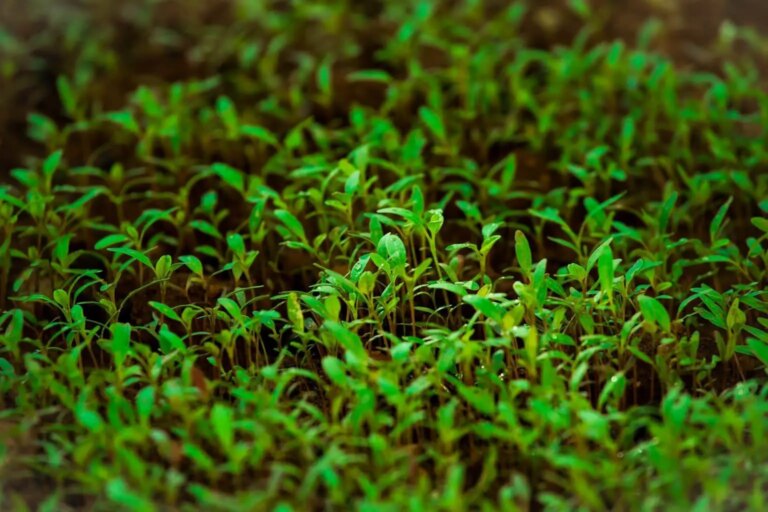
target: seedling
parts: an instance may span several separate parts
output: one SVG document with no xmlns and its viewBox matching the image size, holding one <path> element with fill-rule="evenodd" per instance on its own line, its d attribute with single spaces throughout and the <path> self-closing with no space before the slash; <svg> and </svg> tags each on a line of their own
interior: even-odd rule
<svg viewBox="0 0 768 512">
<path fill-rule="evenodd" d="M 764 85 L 765 40 L 760 31 L 725 22 L 716 41 L 688 41 L 687 7 L 634 9 L 634 1 L 500 2 L 473 0 L 451 2 L 245 1 L 127 2 L 117 10 L 95 2 L 68 2 L 52 16 L 44 0 L 2 0 L 0 14 L 0 159 L 7 169 L 0 177 L 0 509 L 253 510 L 550 510 L 765 510 L 768 335 L 768 98 Z M 642 24 L 632 13 L 650 10 L 660 19 Z M 608 33 L 621 18 L 621 41 Z M 704 17 L 710 2 L 696 3 Z"/>
</svg>

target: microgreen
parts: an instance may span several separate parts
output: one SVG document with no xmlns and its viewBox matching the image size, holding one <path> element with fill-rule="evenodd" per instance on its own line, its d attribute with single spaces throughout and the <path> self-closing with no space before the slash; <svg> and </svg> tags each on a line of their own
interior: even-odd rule
<svg viewBox="0 0 768 512">
<path fill-rule="evenodd" d="M 632 510 L 765 510 L 768 410 L 768 106 L 765 32 L 728 21 L 717 31 L 696 25 L 723 2 L 705 0 L 660 8 L 660 2 L 528 1 L 189 1 L 66 2 L 56 10 L 43 0 L 4 0 L 0 6 L 0 320 L 0 509 L 5 510 Z"/>
</svg>

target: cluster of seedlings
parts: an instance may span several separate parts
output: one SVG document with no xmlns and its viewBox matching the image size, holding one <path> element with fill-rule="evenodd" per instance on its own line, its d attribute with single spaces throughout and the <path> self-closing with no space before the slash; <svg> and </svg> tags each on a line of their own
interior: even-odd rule
<svg viewBox="0 0 768 512">
<path fill-rule="evenodd" d="M 706 48 L 708 66 L 687 65 L 663 49 L 665 25 L 651 19 L 618 38 L 609 32 L 614 7 L 597 2 L 447 1 L 173 0 L 97 1 L 4 0 L 0 6 L 0 341 L 0 503 L 4 510 L 371 510 L 760 510 L 768 507 L 768 91 L 759 62 L 768 58 L 768 43 L 757 31 L 726 23 Z"/>
</svg>

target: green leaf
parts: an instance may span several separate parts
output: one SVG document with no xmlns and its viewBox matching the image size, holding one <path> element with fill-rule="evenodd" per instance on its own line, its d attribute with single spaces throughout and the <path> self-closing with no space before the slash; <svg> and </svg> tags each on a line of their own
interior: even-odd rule
<svg viewBox="0 0 768 512">
<path fill-rule="evenodd" d="M 99 432 L 103 427 L 104 423 L 102 417 L 96 412 L 88 408 L 84 403 L 80 403 L 75 410 L 75 416 L 78 422 L 79 423 L 88 430 L 92 432 Z"/>
<path fill-rule="evenodd" d="M 233 448 L 235 435 L 234 426 L 234 414 L 231 408 L 221 403 L 217 403 L 211 408 L 210 417 L 211 424 L 216 435 L 224 450 L 228 452 Z"/>
<path fill-rule="evenodd" d="M 732 303 L 729 309 L 728 313 L 726 317 L 726 324 L 729 330 L 737 330 L 737 331 L 742 329 L 746 322 L 746 315 L 739 307 L 740 303 L 740 299 L 735 299 Z"/>
<path fill-rule="evenodd" d="M 181 317 L 170 307 L 162 303 L 154 301 L 149 301 L 148 303 L 152 308 L 156 310 L 164 316 L 173 320 L 180 322 L 182 322 Z"/>
<path fill-rule="evenodd" d="M 642 294 L 638 299 L 641 311 L 645 320 L 650 323 L 660 326 L 664 332 L 670 333 L 671 329 L 671 320 L 669 314 L 663 305 L 656 299 Z"/>
<path fill-rule="evenodd" d="M 383 229 L 381 221 L 377 216 L 371 216 L 369 220 L 370 232 L 370 237 L 372 242 L 377 245 L 383 236 Z"/>
<path fill-rule="evenodd" d="M 13 365 L 6 359 L 0 356 L 0 376 L 6 379 L 10 379 L 15 377 L 15 371 Z"/>
<path fill-rule="evenodd" d="M 130 488 L 123 478 L 118 477 L 110 480 L 106 485 L 106 495 L 112 503 L 118 503 L 127 510 L 152 512 L 157 509 L 153 504 L 140 494 L 130 489 Z"/>
<path fill-rule="evenodd" d="M 218 114 L 227 130 L 229 136 L 235 135 L 238 132 L 239 122 L 236 108 L 232 100 L 224 95 L 217 98 L 216 105 L 216 109 Z"/>
<path fill-rule="evenodd" d="M 411 198 L 412 208 L 417 217 L 421 217 L 423 215 L 425 208 L 425 201 L 424 194 L 421 188 L 417 184 L 413 186 Z"/>
<path fill-rule="evenodd" d="M 433 237 L 439 232 L 442 227 L 444 223 L 444 215 L 442 209 L 432 209 L 427 212 L 428 216 L 427 227 L 429 231 Z"/>
<path fill-rule="evenodd" d="M 629 116 L 626 116 L 623 121 L 622 125 L 621 140 L 621 148 L 622 154 L 626 155 L 629 151 L 635 138 L 636 129 L 635 124 L 635 119 Z"/>
<path fill-rule="evenodd" d="M 421 120 L 438 140 L 443 141 L 446 139 L 446 131 L 441 117 L 433 110 L 425 106 L 419 108 L 418 114 Z"/>
<path fill-rule="evenodd" d="M 499 306 L 486 297 L 484 297 L 477 295 L 466 295 L 462 297 L 463 301 L 469 304 L 482 314 L 488 318 L 500 322 L 504 314 L 504 309 Z"/>
<path fill-rule="evenodd" d="M 11 315 L 11 319 L 5 331 L 3 339 L 7 344 L 15 345 L 22 339 L 24 332 L 24 312 L 19 309 L 15 309 Z"/>
<path fill-rule="evenodd" d="M 359 189 L 360 177 L 360 171 L 357 170 L 350 174 L 345 183 L 344 189 L 346 194 L 350 196 L 355 196 Z"/>
<path fill-rule="evenodd" d="M 70 299 L 68 294 L 65 290 L 61 289 L 56 289 L 53 293 L 53 298 L 56 303 L 61 306 L 65 308 L 69 308 L 70 304 Z"/>
<path fill-rule="evenodd" d="M 332 91 L 332 63 L 330 59 L 325 59 L 317 69 L 316 80 L 317 85 L 322 94 L 326 96 L 330 95 Z"/>
<path fill-rule="evenodd" d="M 358 81 L 369 81 L 387 83 L 392 81 L 391 75 L 385 71 L 377 69 L 367 69 L 363 70 L 358 70 L 348 74 L 346 79 L 353 82 Z"/>
<path fill-rule="evenodd" d="M 652 359 L 638 348 L 632 346 L 628 346 L 627 349 L 629 352 L 637 358 L 650 365 L 654 365 Z"/>
<path fill-rule="evenodd" d="M 237 256 L 242 258 L 245 254 L 246 250 L 244 240 L 242 236 L 238 232 L 227 236 L 227 243 L 230 250 Z"/>
<path fill-rule="evenodd" d="M 407 255 L 405 246 L 402 240 L 397 235 L 390 233 L 386 233 L 379 241 L 377 248 L 377 254 L 385 259 L 393 271 L 404 271 L 407 261 Z"/>
<path fill-rule="evenodd" d="M 74 91 L 69 80 L 61 74 L 57 79 L 56 85 L 62 105 L 66 114 L 71 117 L 74 117 L 76 110 L 76 100 Z"/>
<path fill-rule="evenodd" d="M 755 217 L 751 219 L 751 223 L 766 234 L 768 234 L 768 218 L 765 218 Z"/>
<path fill-rule="evenodd" d="M 601 243 L 590 255 L 587 262 L 586 271 L 590 272 L 604 252 L 610 245 L 613 241 L 613 238 L 609 238 Z"/>
<path fill-rule="evenodd" d="M 456 294 L 463 297 L 469 294 L 467 290 L 463 285 L 448 282 L 438 281 L 440 282 L 430 283 L 427 288 L 434 289 L 442 289 Z"/>
<path fill-rule="evenodd" d="M 671 193 L 669 197 L 665 201 L 662 205 L 659 216 L 659 233 L 662 235 L 666 234 L 668 226 L 671 213 L 674 207 L 678 197 L 678 193 L 676 191 Z"/>
<path fill-rule="evenodd" d="M 201 448 L 190 442 L 185 442 L 183 445 L 183 453 L 200 469 L 204 471 L 212 471 L 216 466 L 216 464 L 212 458 Z"/>
<path fill-rule="evenodd" d="M 730 197 L 720 208 L 712 220 L 709 228 L 710 238 L 712 242 L 716 241 L 717 237 L 728 210 L 733 200 L 733 197 Z"/>
<path fill-rule="evenodd" d="M 157 262 L 155 266 L 155 274 L 157 278 L 163 279 L 169 277 L 171 272 L 172 266 L 172 260 L 171 256 L 166 254 L 160 257 Z"/>
<path fill-rule="evenodd" d="M 275 146 L 279 145 L 279 141 L 273 132 L 261 126 L 253 125 L 244 125 L 239 128 L 242 135 L 260 140 L 267 144 Z"/>
<path fill-rule="evenodd" d="M 323 302 L 326 311 L 330 320 L 338 321 L 341 311 L 341 302 L 336 295 L 329 295 Z M 303 318 L 302 323 L 303 325 Z"/>
<path fill-rule="evenodd" d="M 223 238 L 221 234 L 218 229 L 208 222 L 204 220 L 193 220 L 188 224 L 193 228 L 202 233 L 218 239 Z"/>
<path fill-rule="evenodd" d="M 402 217 L 414 225 L 419 225 L 421 221 L 420 217 L 414 212 L 405 208 L 399 207 L 390 207 L 386 208 L 378 209 L 378 213 L 386 214 L 395 215 Z"/>
<path fill-rule="evenodd" d="M 135 401 L 136 403 L 136 408 L 139 419 L 144 423 L 150 419 L 155 403 L 155 391 L 153 387 L 147 386 L 142 389 L 137 393 Z"/>
<path fill-rule="evenodd" d="M 140 133 L 140 128 L 136 120 L 130 111 L 115 111 L 104 114 L 104 118 L 109 121 L 118 125 L 130 133 L 137 135 Z"/>
<path fill-rule="evenodd" d="M 686 393 L 682 393 L 678 386 L 668 391 L 668 392 L 662 403 L 661 408 L 664 418 L 670 425 L 674 427 L 674 432 L 680 432 L 686 423 L 692 403 L 692 397 Z"/>
<path fill-rule="evenodd" d="M 131 327 L 129 324 L 121 323 L 115 323 L 110 328 L 112 335 L 112 341 L 110 346 L 115 363 L 118 367 L 122 366 L 127 357 L 130 352 L 131 338 Z"/>
<path fill-rule="evenodd" d="M 610 246 L 605 246 L 598 260 L 598 272 L 600 284 L 602 291 L 612 300 L 613 293 L 614 267 L 613 255 Z"/>
<path fill-rule="evenodd" d="M 159 334 L 160 342 L 160 346 L 164 353 L 168 354 L 175 350 L 176 350 L 183 354 L 186 353 L 187 348 L 183 340 L 169 329 L 167 324 L 163 324 Z"/>
<path fill-rule="evenodd" d="M 754 338 L 749 338 L 747 341 L 747 345 L 751 350 L 755 357 L 759 359 L 765 366 L 768 366 L 768 344 Z"/>
<path fill-rule="evenodd" d="M 542 210 L 528 210 L 532 215 L 557 224 L 564 227 L 567 227 L 567 223 L 562 219 L 557 210 L 551 207 L 548 207 Z"/>
<path fill-rule="evenodd" d="M 624 395 L 627 381 L 625 375 L 622 373 L 617 373 L 607 381 L 598 399 L 598 407 L 600 408 L 604 407 L 609 400 L 611 400 L 617 403 Z"/>
<path fill-rule="evenodd" d="M 55 210 L 58 212 L 76 212 L 82 208 L 86 204 L 105 192 L 105 189 L 99 187 L 89 188 L 89 190 L 78 198 L 71 202 L 69 202 L 60 206 Z"/>
<path fill-rule="evenodd" d="M 151 269 L 154 267 L 149 257 L 142 253 L 136 250 L 129 248 L 125 247 L 123 248 L 113 248 L 107 249 L 111 252 L 126 256 L 139 261 L 147 267 Z"/>
<path fill-rule="evenodd" d="M 571 276 L 578 281 L 582 281 L 585 280 L 588 274 L 585 268 L 575 263 L 571 263 L 566 266 L 568 271 Z"/>
<path fill-rule="evenodd" d="M 457 207 L 470 219 L 480 222 L 482 217 L 482 214 L 477 204 L 473 202 L 470 202 L 462 200 L 457 200 L 456 203 Z"/>
<path fill-rule="evenodd" d="M 289 320 L 293 326 L 295 332 L 302 335 L 305 331 L 305 326 L 304 317 L 299 299 L 297 294 L 292 292 L 288 294 L 287 303 L 287 314 Z"/>
<path fill-rule="evenodd" d="M 244 316 L 239 305 L 234 300 L 224 297 L 220 297 L 217 301 L 218 304 L 222 306 L 233 319 L 240 322 L 243 322 Z"/>
<path fill-rule="evenodd" d="M 327 356 L 322 359 L 322 367 L 326 374 L 333 383 L 341 387 L 347 387 L 348 379 L 344 362 L 333 356 Z"/>
<path fill-rule="evenodd" d="M 210 166 L 212 172 L 218 176 L 226 183 L 241 193 L 245 191 L 245 178 L 242 172 L 224 163 L 215 163 Z"/>
<path fill-rule="evenodd" d="M 46 158 L 47 159 L 43 162 L 42 169 L 44 175 L 49 178 L 53 175 L 58 168 L 62 159 L 63 154 L 63 150 L 57 150 Z"/>
<path fill-rule="evenodd" d="M 302 241 L 307 242 L 307 238 L 303 226 L 297 217 L 295 217 L 290 211 L 279 209 L 274 212 L 276 217 L 282 222 L 291 233 Z"/>
<path fill-rule="evenodd" d="M 529 365 L 535 370 L 533 366 L 536 362 L 536 358 L 538 354 L 539 346 L 539 339 L 538 332 L 534 326 L 529 326 L 528 332 L 524 340 L 524 345 Z"/>
<path fill-rule="evenodd" d="M 490 223 L 483 226 L 481 230 L 482 235 L 484 240 L 492 237 L 498 230 L 500 228 L 504 226 L 504 222 L 493 222 L 495 223 Z"/>
<path fill-rule="evenodd" d="M 361 362 L 367 360 L 367 353 L 359 336 L 348 329 L 342 323 L 333 321 L 326 321 L 323 325 L 328 331 L 350 355 L 352 355 L 354 360 Z"/>
<path fill-rule="evenodd" d="M 203 278 L 203 267 L 202 263 L 196 256 L 190 255 L 186 255 L 184 256 L 180 256 L 179 260 L 187 266 L 191 272 Z"/>
<path fill-rule="evenodd" d="M 518 262 L 524 274 L 528 275 L 530 272 L 533 264 L 532 261 L 532 255 L 529 243 L 522 231 L 517 230 L 515 234 L 515 251 Z"/>
<path fill-rule="evenodd" d="M 31 113 L 27 116 L 28 126 L 29 126 L 28 133 L 31 138 L 39 142 L 44 142 L 51 141 L 58 134 L 58 128 L 55 122 L 48 117 L 38 113 Z"/>
<path fill-rule="evenodd" d="M 371 257 L 370 253 L 366 253 L 361 255 L 356 263 L 351 267 L 349 278 L 353 283 L 357 283 L 364 271 L 365 272 Z"/>
<path fill-rule="evenodd" d="M 490 416 L 494 416 L 496 409 L 496 405 L 494 396 L 490 391 L 484 388 L 459 385 L 458 390 L 460 394 L 468 404 L 481 413 Z"/>
</svg>

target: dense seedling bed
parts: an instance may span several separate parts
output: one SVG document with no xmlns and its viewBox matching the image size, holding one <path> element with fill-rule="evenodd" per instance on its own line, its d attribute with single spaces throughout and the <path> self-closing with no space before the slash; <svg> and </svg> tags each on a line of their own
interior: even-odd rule
<svg viewBox="0 0 768 512">
<path fill-rule="evenodd" d="M 0 498 L 1 510 L 254 510 L 762 510 L 768 486 L 768 98 L 765 70 L 768 44 L 757 29 L 726 22 L 710 0 L 695 4 L 704 30 L 687 20 L 686 3 L 604 2 L 205 0 L 68 1 L 4 0 L 0 4 Z"/>
</svg>

